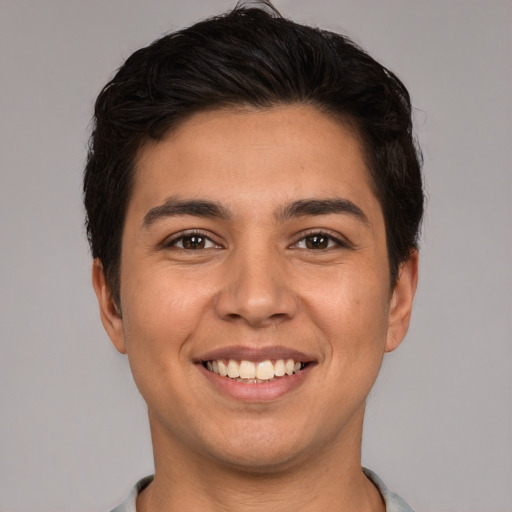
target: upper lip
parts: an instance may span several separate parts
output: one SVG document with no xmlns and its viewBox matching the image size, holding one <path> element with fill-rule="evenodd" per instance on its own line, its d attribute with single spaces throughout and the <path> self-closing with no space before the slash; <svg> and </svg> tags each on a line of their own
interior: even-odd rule
<svg viewBox="0 0 512 512">
<path fill-rule="evenodd" d="M 215 349 L 200 356 L 197 361 L 201 363 L 206 361 L 219 360 L 227 360 L 231 359 L 238 360 L 247 360 L 257 362 L 267 360 L 292 359 L 297 362 L 311 362 L 316 359 L 300 351 L 290 348 L 282 346 L 256 347 L 252 347 L 239 345 Z"/>
</svg>

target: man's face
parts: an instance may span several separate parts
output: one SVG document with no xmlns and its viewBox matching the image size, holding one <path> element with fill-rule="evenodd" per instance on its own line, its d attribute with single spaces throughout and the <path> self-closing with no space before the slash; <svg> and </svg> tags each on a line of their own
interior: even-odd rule
<svg viewBox="0 0 512 512">
<path fill-rule="evenodd" d="M 156 454 L 166 446 L 176 452 L 251 469 L 277 468 L 339 450 L 358 450 L 365 400 L 377 376 L 384 353 L 396 347 L 406 333 L 416 278 L 416 256 L 406 263 L 395 291 L 390 289 L 385 229 L 381 208 L 372 190 L 360 143 L 351 130 L 309 106 L 292 106 L 263 111 L 216 111 L 196 114 L 165 140 L 145 145 L 137 158 L 135 181 L 124 224 L 121 261 L 121 312 L 119 316 L 110 300 L 99 263 L 95 265 L 94 280 L 102 308 L 102 319 L 117 349 L 127 353 L 137 386 L 147 402 Z"/>
</svg>

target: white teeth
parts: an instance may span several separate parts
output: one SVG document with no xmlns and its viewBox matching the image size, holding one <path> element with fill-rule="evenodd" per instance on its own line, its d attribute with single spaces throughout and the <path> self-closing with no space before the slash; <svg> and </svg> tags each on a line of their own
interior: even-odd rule
<svg viewBox="0 0 512 512">
<path fill-rule="evenodd" d="M 239 364 L 235 361 L 230 359 L 227 368 L 227 375 L 231 378 L 236 378 L 240 376 L 239 373 Z"/>
<path fill-rule="evenodd" d="M 218 370 L 220 375 L 226 377 L 228 374 L 228 370 L 226 365 L 223 360 L 219 360 L 218 363 Z"/>
<path fill-rule="evenodd" d="M 241 378 L 246 379 L 252 379 L 256 378 L 256 367 L 254 363 L 250 361 L 243 360 L 240 364 L 239 370 L 239 374 Z M 258 374 L 258 378 L 260 378 L 259 376 Z"/>
<path fill-rule="evenodd" d="M 274 370 L 274 366 L 270 360 L 266 360 L 258 363 L 256 377 L 260 380 L 268 380 L 274 377 L 275 373 Z"/>
<path fill-rule="evenodd" d="M 280 377 L 284 376 L 286 372 L 285 365 L 284 361 L 281 359 L 276 361 L 275 366 L 274 373 L 275 371 L 275 376 Z"/>
<path fill-rule="evenodd" d="M 269 360 L 254 362 L 247 360 L 238 361 L 231 358 L 226 364 L 226 360 L 214 360 L 206 362 L 206 368 L 216 374 L 243 382 L 254 383 L 273 380 L 276 377 L 281 377 L 299 372 L 303 367 L 303 363 L 294 361 L 293 359 L 284 360 L 280 359 L 273 362 Z"/>
</svg>

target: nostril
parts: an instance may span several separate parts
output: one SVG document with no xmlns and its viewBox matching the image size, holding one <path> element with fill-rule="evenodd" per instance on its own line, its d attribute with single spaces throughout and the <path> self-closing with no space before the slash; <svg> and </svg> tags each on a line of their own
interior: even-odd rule
<svg viewBox="0 0 512 512">
<path fill-rule="evenodd" d="M 270 269 L 270 264 L 265 265 L 265 268 L 261 268 L 261 262 L 255 262 L 249 270 L 243 271 L 248 267 L 247 262 L 234 270 L 234 267 L 226 278 L 225 285 L 218 293 L 215 299 L 215 310 L 219 317 L 228 321 L 243 321 L 253 327 L 263 327 L 293 318 L 297 313 L 299 301 L 289 287 L 289 282 L 285 280 L 282 271 L 277 277 L 273 275 L 277 272 Z"/>
</svg>

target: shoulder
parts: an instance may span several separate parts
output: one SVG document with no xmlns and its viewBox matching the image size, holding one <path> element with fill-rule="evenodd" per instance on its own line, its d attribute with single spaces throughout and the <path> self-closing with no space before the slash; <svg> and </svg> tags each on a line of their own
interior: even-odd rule
<svg viewBox="0 0 512 512">
<path fill-rule="evenodd" d="M 150 484 L 153 480 L 153 474 L 138 481 L 136 485 L 132 489 L 127 497 L 124 502 L 110 512 L 136 512 L 136 500 L 139 493 Z"/>
<path fill-rule="evenodd" d="M 364 473 L 372 482 L 377 488 L 381 494 L 384 500 L 386 507 L 386 512 L 413 512 L 412 508 L 397 494 L 389 490 L 384 483 L 377 474 L 367 468 L 363 468 Z"/>
</svg>

